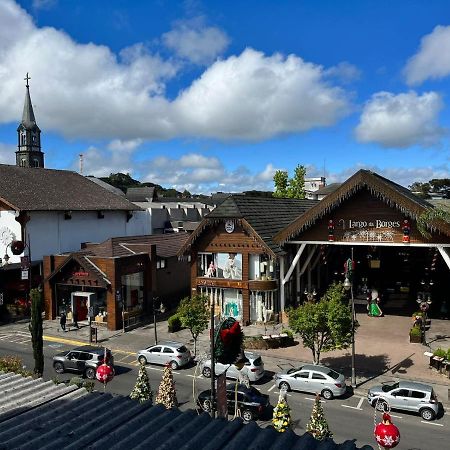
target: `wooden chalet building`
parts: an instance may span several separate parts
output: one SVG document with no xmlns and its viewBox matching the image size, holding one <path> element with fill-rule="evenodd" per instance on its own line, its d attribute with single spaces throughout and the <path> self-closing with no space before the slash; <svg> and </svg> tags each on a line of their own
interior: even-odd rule
<svg viewBox="0 0 450 450">
<path fill-rule="evenodd" d="M 295 306 L 309 298 L 320 297 L 332 281 L 344 281 L 344 264 L 353 255 L 353 284 L 355 297 L 364 303 L 368 292 L 375 289 L 379 291 L 386 313 L 408 314 L 418 309 L 418 300 L 427 298 L 432 300 L 431 313 L 439 316 L 440 311 L 450 308 L 446 286 L 450 264 L 450 224 L 440 219 L 427 223 L 430 235 L 426 238 L 417 230 L 417 221 L 421 215 L 434 208 L 431 204 L 417 197 L 407 189 L 373 172 L 361 169 L 321 201 L 250 197 L 235 195 L 228 198 L 204 219 L 182 248 L 179 255 L 191 255 L 191 291 L 207 294 L 214 304 L 218 314 L 234 316 L 244 324 L 275 319 L 286 320 L 285 311 L 288 306 Z"/>
</svg>

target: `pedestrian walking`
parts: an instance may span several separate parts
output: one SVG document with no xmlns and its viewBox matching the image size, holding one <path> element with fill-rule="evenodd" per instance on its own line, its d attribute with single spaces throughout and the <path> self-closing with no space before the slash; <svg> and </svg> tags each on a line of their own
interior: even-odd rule
<svg viewBox="0 0 450 450">
<path fill-rule="evenodd" d="M 73 312 L 73 324 L 76 329 L 79 329 L 80 328 L 77 321 L 77 313 L 75 309 Z"/>
<path fill-rule="evenodd" d="M 67 318 L 65 313 L 64 310 L 61 314 L 60 319 L 60 324 L 61 328 L 65 333 L 66 329 L 66 322 Z"/>
</svg>

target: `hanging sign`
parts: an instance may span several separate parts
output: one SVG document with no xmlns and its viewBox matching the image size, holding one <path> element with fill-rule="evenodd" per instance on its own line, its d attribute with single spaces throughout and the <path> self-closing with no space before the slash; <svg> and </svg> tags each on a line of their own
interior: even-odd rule
<svg viewBox="0 0 450 450">
<path fill-rule="evenodd" d="M 22 256 L 20 259 L 21 269 L 24 270 L 29 268 L 30 266 L 30 261 L 28 256 Z"/>
<path fill-rule="evenodd" d="M 27 270 L 22 270 L 21 273 L 21 279 L 24 280 L 28 280 L 28 275 L 29 271 Z"/>
</svg>

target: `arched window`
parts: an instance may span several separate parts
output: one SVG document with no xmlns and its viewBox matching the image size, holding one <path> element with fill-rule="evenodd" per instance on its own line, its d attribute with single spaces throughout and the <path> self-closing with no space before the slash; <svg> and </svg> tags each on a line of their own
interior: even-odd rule
<svg viewBox="0 0 450 450">
<path fill-rule="evenodd" d="M 24 131 L 21 135 L 21 145 L 26 145 L 26 134 Z"/>
<path fill-rule="evenodd" d="M 33 159 L 33 167 L 39 167 L 39 160 L 37 159 Z"/>
<path fill-rule="evenodd" d="M 26 158 L 22 158 L 20 162 L 20 166 L 22 167 L 26 167 Z"/>
</svg>

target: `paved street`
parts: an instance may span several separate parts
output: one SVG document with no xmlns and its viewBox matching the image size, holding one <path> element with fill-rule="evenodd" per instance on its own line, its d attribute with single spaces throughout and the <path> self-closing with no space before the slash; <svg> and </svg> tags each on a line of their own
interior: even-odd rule
<svg viewBox="0 0 450 450">
<path fill-rule="evenodd" d="M 354 395 L 349 394 L 343 398 L 323 402 L 326 416 L 336 441 L 340 442 L 351 437 L 356 438 L 358 445 L 369 444 L 373 445 L 372 433 L 374 418 L 374 410 L 365 401 L 365 389 L 359 388 Z M 427 450 L 442 449 L 449 438 L 450 418 L 446 413 L 433 422 L 425 422 L 419 416 L 402 412 L 393 412 L 393 419 L 400 429 L 402 436 L 402 448 Z M 110 392 L 128 395 L 133 387 L 137 376 L 137 365 L 134 352 L 115 349 L 116 378 L 105 388 Z M 173 372 L 181 410 L 195 407 L 192 394 L 194 388 L 196 393 L 209 388 L 211 381 L 195 373 L 195 366 Z M 28 369 L 33 367 L 32 349 L 29 334 L 23 331 L 0 331 L 0 354 L 15 354 L 21 357 Z M 288 401 L 291 407 L 296 433 L 304 433 L 311 412 L 314 396 L 297 392 L 289 392 Z M 67 334 L 62 337 L 47 337 L 44 343 L 45 365 L 44 379 L 53 379 L 56 375 L 52 368 L 52 356 L 60 351 L 72 348 L 76 343 L 66 338 Z M 273 365 L 269 362 L 265 364 L 269 375 L 256 384 L 257 388 L 270 396 L 270 404 L 275 405 L 279 394 L 273 382 Z M 147 365 L 148 373 L 153 391 L 157 390 L 162 374 L 162 367 Z M 60 380 L 70 379 L 74 374 L 57 375 Z M 259 423 L 264 426 L 270 423 L 270 415 Z M 96 390 L 103 390 L 102 386 L 96 381 Z M 279 364 L 289 364 L 289 360 L 279 360 Z"/>
</svg>

